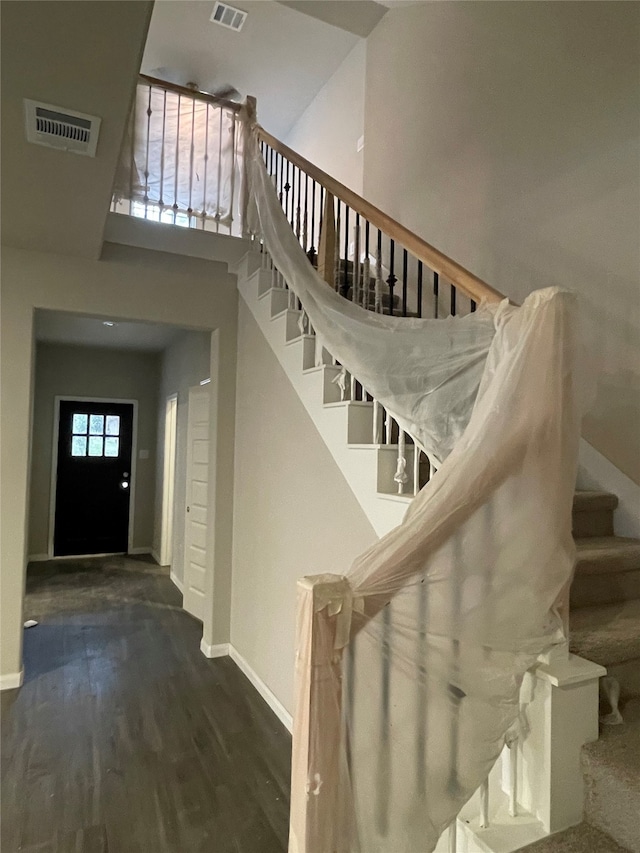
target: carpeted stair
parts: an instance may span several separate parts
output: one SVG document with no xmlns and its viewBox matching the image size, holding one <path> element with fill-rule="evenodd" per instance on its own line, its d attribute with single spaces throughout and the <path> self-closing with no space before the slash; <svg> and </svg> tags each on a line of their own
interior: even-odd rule
<svg viewBox="0 0 640 853">
<path fill-rule="evenodd" d="M 609 675 L 620 683 L 620 708 L 625 723 L 616 726 L 602 725 L 599 740 L 584 747 L 582 761 L 585 784 L 584 823 L 525 848 L 530 853 L 616 853 L 621 850 L 640 853 L 640 540 L 615 537 L 613 525 L 613 512 L 618 503 L 615 495 L 593 492 L 576 492 L 574 503 L 573 526 L 578 552 L 576 571 L 571 591 L 571 651 L 606 667 Z"/>
</svg>

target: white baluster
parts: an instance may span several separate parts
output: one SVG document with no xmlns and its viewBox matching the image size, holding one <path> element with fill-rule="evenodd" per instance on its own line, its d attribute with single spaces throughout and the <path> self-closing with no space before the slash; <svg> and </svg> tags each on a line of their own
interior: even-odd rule
<svg viewBox="0 0 640 853">
<path fill-rule="evenodd" d="M 455 820 L 450 824 L 448 831 L 448 853 L 458 853 L 457 840 L 457 819 L 453 819 Z"/>
<path fill-rule="evenodd" d="M 489 827 L 489 779 L 487 778 L 480 788 L 480 827 L 484 829 Z"/>
<path fill-rule="evenodd" d="M 377 400 L 374 399 L 373 404 L 373 444 L 382 444 L 382 408 Z"/>
<path fill-rule="evenodd" d="M 413 474 L 413 492 L 414 496 L 417 495 L 420 489 L 420 460 L 421 452 L 414 438 Z"/>
<path fill-rule="evenodd" d="M 408 477 L 406 473 L 406 464 L 405 447 L 406 439 L 404 430 L 399 427 L 397 466 L 396 472 L 393 479 L 398 485 L 398 494 L 404 494 L 404 487 L 408 480 Z"/>
<path fill-rule="evenodd" d="M 385 410 L 385 444 L 390 445 L 391 441 L 393 426 L 393 420 L 389 412 Z"/>
<path fill-rule="evenodd" d="M 514 817 L 518 815 L 517 798 L 517 782 L 518 760 L 518 740 L 517 737 L 506 744 L 509 748 L 509 812 L 510 816 Z"/>
</svg>

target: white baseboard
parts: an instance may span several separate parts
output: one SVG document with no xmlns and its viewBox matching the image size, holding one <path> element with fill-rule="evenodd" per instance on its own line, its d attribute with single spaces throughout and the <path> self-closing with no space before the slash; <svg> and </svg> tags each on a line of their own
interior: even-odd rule
<svg viewBox="0 0 640 853">
<path fill-rule="evenodd" d="M 156 550 L 152 548 L 150 552 L 152 554 L 151 555 L 158 565 L 161 565 L 160 558 L 160 557 Z"/>
<path fill-rule="evenodd" d="M 287 729 L 292 733 L 293 721 L 292 716 L 277 698 L 275 695 L 242 656 L 233 645 L 229 645 L 229 654 L 232 659 L 249 680 L 276 715 Z"/>
<path fill-rule="evenodd" d="M 634 537 L 640 537 L 640 487 L 622 472 L 604 456 L 582 438 L 580 442 L 578 484 L 580 488 L 605 490 L 618 496 L 619 505 L 614 514 L 614 527 L 616 535 Z"/>
<path fill-rule="evenodd" d="M 174 572 L 170 572 L 170 578 L 171 580 L 179 590 L 182 595 L 184 591 L 183 583 Z"/>
<path fill-rule="evenodd" d="M 202 638 L 200 646 L 201 651 L 206 657 L 211 659 L 214 658 L 224 657 L 229 655 L 229 643 L 209 645 Z"/>
<path fill-rule="evenodd" d="M 28 562 L 36 562 L 47 561 L 52 558 L 47 554 L 34 554 L 28 556 Z"/>
<path fill-rule="evenodd" d="M 24 669 L 17 673 L 11 673 L 0 676 L 0 691 L 19 688 L 22 685 L 24 676 Z"/>
<path fill-rule="evenodd" d="M 202 639 L 200 647 L 202 653 L 208 658 L 216 658 L 229 656 L 236 664 L 287 729 L 291 733 L 293 722 L 292 716 L 286 709 L 262 679 L 258 675 L 234 646 L 228 643 L 213 645 L 208 644 Z"/>
<path fill-rule="evenodd" d="M 152 554 L 153 552 L 151 547 L 147 546 L 148 547 L 137 547 L 129 549 L 128 554 L 135 555 Z"/>
</svg>

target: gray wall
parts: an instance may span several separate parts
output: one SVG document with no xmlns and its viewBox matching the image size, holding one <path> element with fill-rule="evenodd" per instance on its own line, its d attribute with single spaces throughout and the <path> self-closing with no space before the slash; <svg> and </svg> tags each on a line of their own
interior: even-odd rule
<svg viewBox="0 0 640 853">
<path fill-rule="evenodd" d="M 46 555 L 48 548 L 50 494 L 53 441 L 55 396 L 134 399 L 138 401 L 138 418 L 137 449 L 148 451 L 148 459 L 137 459 L 133 527 L 133 549 L 150 549 L 153 539 L 153 509 L 156 473 L 156 418 L 160 369 L 159 353 L 151 353 L 45 343 L 37 343 L 36 354 L 32 457 L 29 520 L 29 555 Z"/>
<path fill-rule="evenodd" d="M 354 188 L 362 173 L 365 197 L 517 302 L 535 289 L 558 284 L 580 293 L 586 345 L 585 372 L 594 382 L 594 397 L 583 425 L 583 436 L 627 476 L 640 484 L 640 168 L 640 4 L 625 2 L 427 2 L 391 8 L 366 40 L 366 61 L 362 62 L 358 45 L 289 133 L 289 144 Z M 356 162 L 355 140 L 364 131 L 364 164 Z"/>
<path fill-rule="evenodd" d="M 29 513 L 30 438 L 32 413 L 33 325 L 34 308 L 144 322 L 165 323 L 206 331 L 214 329 L 215 361 L 212 367 L 211 399 L 217 407 L 209 436 L 215 455 L 209 482 L 215 496 L 209 511 L 208 526 L 215 546 L 208 557 L 208 570 L 216 591 L 211 610 L 205 613 L 204 632 L 209 644 L 229 641 L 229 617 L 233 483 L 233 464 L 237 299 L 236 282 L 223 265 L 213 262 L 106 243 L 100 261 L 3 247 L 1 306 L 2 314 L 0 403 L 1 463 L 0 497 L 2 521 L 2 538 L 0 544 L 0 675 L 15 680 L 21 670 L 24 580 L 28 544 L 26 536 Z M 157 422 L 157 403 L 152 414 L 153 430 Z M 149 506 L 153 512 L 154 494 L 149 495 Z"/>
<path fill-rule="evenodd" d="M 165 418 L 167 397 L 176 394 L 178 398 L 177 415 L 176 458 L 174 489 L 173 538 L 171 564 L 171 571 L 181 583 L 184 577 L 184 528 L 185 522 L 188 397 L 189 388 L 199 383 L 210 376 L 211 335 L 205 332 L 183 331 L 162 354 L 160 387 L 158 399 L 158 448 L 164 448 Z M 162 499 L 163 454 L 159 452 L 156 470 L 158 487 L 156 495 L 154 545 L 155 554 L 160 555 Z"/>
<path fill-rule="evenodd" d="M 233 568 L 231 642 L 290 713 L 293 709 L 293 692 L 296 580 L 302 576 L 326 572 L 340 574 L 346 572 L 354 558 L 378 538 L 246 305 L 239 303 L 237 372 Z"/>
<path fill-rule="evenodd" d="M 584 437 L 628 476 L 640 484 L 640 245 L 638 238 L 640 223 L 640 4 L 621 2 L 430 2 L 390 10 L 370 36 L 367 45 L 364 187 L 366 197 L 514 300 L 521 301 L 534 289 L 557 284 L 580 293 L 589 356 L 584 368 L 596 381 L 596 395 L 582 429 Z"/>
</svg>

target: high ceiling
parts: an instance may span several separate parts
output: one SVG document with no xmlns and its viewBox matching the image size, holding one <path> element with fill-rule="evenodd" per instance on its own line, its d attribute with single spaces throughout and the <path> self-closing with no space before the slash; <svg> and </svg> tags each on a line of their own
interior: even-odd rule
<svg viewBox="0 0 640 853">
<path fill-rule="evenodd" d="M 367 35 L 386 12 L 385 7 L 370 0 L 286 0 L 280 3 L 269 0 L 233 0 L 232 4 L 249 13 L 242 29 L 236 32 L 210 22 L 215 0 L 164 0 L 155 4 L 142 64 L 143 73 L 180 83 L 196 82 L 203 91 L 214 92 L 227 85 L 235 87 L 242 96 L 253 95 L 257 98 L 259 122 L 269 131 L 280 138 L 284 136 L 362 37 Z"/>
</svg>

